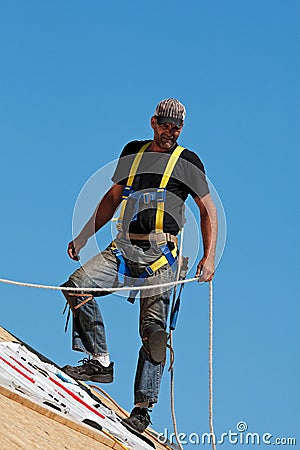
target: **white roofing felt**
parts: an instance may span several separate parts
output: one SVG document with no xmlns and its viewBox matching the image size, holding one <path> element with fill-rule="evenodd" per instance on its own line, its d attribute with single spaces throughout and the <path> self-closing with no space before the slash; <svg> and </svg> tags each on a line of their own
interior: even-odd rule
<svg viewBox="0 0 300 450">
<path fill-rule="evenodd" d="M 149 450 L 154 448 L 149 444 L 129 431 L 121 424 L 121 420 L 116 413 L 95 398 L 79 383 L 68 376 L 57 367 L 52 364 L 44 362 L 34 353 L 27 349 L 24 344 L 13 342 L 0 342 L 0 385 L 25 396 L 32 401 L 45 407 L 50 408 L 70 419 L 79 423 L 88 423 L 90 421 L 96 426 L 100 426 L 104 430 L 116 438 L 125 446 L 129 449 L 138 450 Z M 96 428 L 92 427 L 93 431 L 97 432 Z"/>
</svg>

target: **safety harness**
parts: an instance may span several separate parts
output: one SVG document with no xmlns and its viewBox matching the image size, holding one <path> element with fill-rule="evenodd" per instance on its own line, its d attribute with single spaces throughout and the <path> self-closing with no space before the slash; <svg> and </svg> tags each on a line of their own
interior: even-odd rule
<svg viewBox="0 0 300 450">
<path fill-rule="evenodd" d="M 135 220 L 137 216 L 140 203 L 148 204 L 152 201 L 156 201 L 156 209 L 155 232 L 150 235 L 141 235 L 146 240 L 155 240 L 163 255 L 146 267 L 140 275 L 134 285 L 135 287 L 143 284 L 146 278 L 151 276 L 164 265 L 169 264 L 173 271 L 176 271 L 175 263 L 177 255 L 177 239 L 176 237 L 163 232 L 163 226 L 166 197 L 166 188 L 174 168 L 184 148 L 180 146 L 176 147 L 169 158 L 159 186 L 155 191 L 148 192 L 144 193 L 138 192 L 133 189 L 134 180 L 144 153 L 151 144 L 152 140 L 143 146 L 136 155 L 130 169 L 127 184 L 123 190 L 120 214 L 117 221 L 118 237 L 122 236 L 129 239 L 136 239 L 137 235 L 129 233 L 123 234 L 123 220 L 127 204 L 129 198 L 135 200 L 134 214 L 131 221 Z M 114 240 L 111 247 L 113 252 L 119 261 L 118 270 L 118 282 L 125 285 L 125 277 L 131 277 L 131 272 L 121 250 L 117 246 Z M 138 290 L 131 290 L 129 296 L 128 301 L 134 303 Z M 169 241 L 174 242 L 174 249 L 170 250 L 168 244 Z"/>
</svg>

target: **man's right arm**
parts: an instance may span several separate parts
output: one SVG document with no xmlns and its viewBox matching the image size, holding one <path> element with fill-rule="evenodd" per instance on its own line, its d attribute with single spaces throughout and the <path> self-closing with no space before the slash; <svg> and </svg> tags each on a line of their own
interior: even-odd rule
<svg viewBox="0 0 300 450">
<path fill-rule="evenodd" d="M 85 246 L 89 238 L 93 235 L 107 223 L 113 216 L 122 199 L 123 186 L 119 184 L 114 184 L 106 193 L 96 208 L 94 213 L 84 227 L 78 236 L 68 244 L 68 248 L 67 252 L 71 259 L 75 260 L 79 260 L 79 253 L 81 249 Z"/>
</svg>

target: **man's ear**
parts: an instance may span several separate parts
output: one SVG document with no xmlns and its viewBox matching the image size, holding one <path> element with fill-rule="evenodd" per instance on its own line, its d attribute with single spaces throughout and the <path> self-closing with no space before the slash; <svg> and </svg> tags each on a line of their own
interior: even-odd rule
<svg viewBox="0 0 300 450">
<path fill-rule="evenodd" d="M 155 117 L 153 116 L 152 115 L 150 122 L 152 128 L 154 129 L 154 128 L 157 123 L 157 121 Z"/>
</svg>

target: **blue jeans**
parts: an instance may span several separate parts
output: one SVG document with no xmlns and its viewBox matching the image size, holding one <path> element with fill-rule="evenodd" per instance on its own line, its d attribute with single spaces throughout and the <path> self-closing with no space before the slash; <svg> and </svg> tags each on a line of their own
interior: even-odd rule
<svg viewBox="0 0 300 450">
<path fill-rule="evenodd" d="M 104 321 L 99 307 L 94 297 L 75 311 L 73 315 L 72 344 L 73 350 L 81 351 L 93 355 L 108 355 L 108 350 L 106 341 Z M 76 287 L 94 288 L 98 287 L 102 289 L 119 286 L 118 275 L 118 261 L 110 245 L 106 250 L 96 255 L 71 275 L 65 286 L 72 284 Z M 147 331 L 153 323 L 158 324 L 166 330 L 169 309 L 171 289 L 156 288 L 140 291 L 140 311 L 139 330 L 142 340 L 147 338 Z M 141 402 L 157 403 L 160 385 L 164 364 L 152 361 L 143 345 L 140 350 L 134 386 L 134 404 Z M 117 245 L 125 256 L 133 278 L 138 277 L 148 264 L 158 258 L 161 254 L 158 248 L 151 248 L 149 252 L 144 252 L 140 247 L 129 245 L 127 241 L 117 240 Z M 144 285 L 166 283 L 175 280 L 175 273 L 167 263 L 152 276 L 146 279 Z M 73 305 L 79 304 L 84 298 L 79 296 L 70 296 L 65 292 L 69 302 Z M 99 296 L 108 295 L 102 291 L 94 295 Z M 87 288 L 82 294 L 88 292 Z"/>
</svg>

